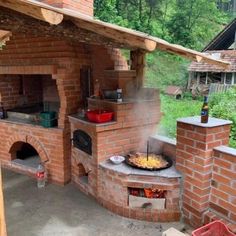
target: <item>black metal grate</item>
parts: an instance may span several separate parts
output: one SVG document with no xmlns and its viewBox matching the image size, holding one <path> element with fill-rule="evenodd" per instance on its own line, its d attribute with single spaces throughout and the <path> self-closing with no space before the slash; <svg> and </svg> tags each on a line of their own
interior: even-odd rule
<svg viewBox="0 0 236 236">
<path fill-rule="evenodd" d="M 73 133 L 73 146 L 81 150 L 90 155 L 92 155 L 92 140 L 90 136 L 85 132 L 81 130 L 75 130 Z"/>
</svg>

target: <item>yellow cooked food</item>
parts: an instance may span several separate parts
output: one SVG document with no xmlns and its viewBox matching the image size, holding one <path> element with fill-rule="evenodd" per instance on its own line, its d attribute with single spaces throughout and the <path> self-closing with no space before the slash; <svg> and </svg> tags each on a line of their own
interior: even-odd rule
<svg viewBox="0 0 236 236">
<path fill-rule="evenodd" d="M 147 161 L 147 157 L 146 153 L 138 153 L 134 155 L 130 155 L 129 162 L 137 166 L 137 167 L 148 168 L 150 169 L 155 168 L 162 168 L 167 166 L 168 164 L 169 163 L 165 160 L 163 158 L 161 155 L 151 154 L 149 154 L 148 159 Z"/>
</svg>

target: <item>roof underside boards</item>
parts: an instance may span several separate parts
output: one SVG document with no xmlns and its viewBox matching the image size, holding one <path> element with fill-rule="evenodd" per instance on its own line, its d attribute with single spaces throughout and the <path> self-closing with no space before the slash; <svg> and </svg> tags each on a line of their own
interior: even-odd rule
<svg viewBox="0 0 236 236">
<path fill-rule="evenodd" d="M 235 19 L 230 23 L 214 38 L 203 50 L 203 51 L 216 50 L 225 50 L 229 48 L 234 42 L 235 41 L 236 23 L 236 19 Z"/>
<path fill-rule="evenodd" d="M 229 63 L 223 61 L 218 59 L 214 59 L 210 56 L 181 46 L 179 45 L 171 44 L 166 41 L 159 38 L 148 35 L 147 34 L 112 24 L 100 21 L 72 10 L 64 9 L 53 7 L 43 3 L 33 0 L 0 0 L 0 6 L 18 12 L 22 13 L 36 19 L 58 26 L 63 28 L 63 23 L 69 20 L 77 26 L 77 32 L 81 29 L 89 31 L 94 34 L 99 35 L 118 44 L 124 45 L 124 48 L 131 49 L 139 49 L 147 51 L 153 51 L 158 49 L 182 56 L 187 58 L 191 60 L 206 62 L 217 65 L 221 67 L 228 67 Z M 6 24 L 5 24 L 3 29 L 8 30 Z M 3 26 L 0 18 L 0 28 Z M 53 30 L 55 30 L 55 26 L 54 26 Z"/>
<path fill-rule="evenodd" d="M 221 69 L 223 68 L 216 65 L 209 64 L 201 62 L 192 62 L 188 69 L 189 71 L 198 72 L 236 72 L 236 50 L 221 50 L 219 51 L 207 51 L 207 53 L 214 55 L 220 56 L 221 59 L 225 61 L 227 61 L 231 63 L 229 67 L 224 69 Z"/>
</svg>

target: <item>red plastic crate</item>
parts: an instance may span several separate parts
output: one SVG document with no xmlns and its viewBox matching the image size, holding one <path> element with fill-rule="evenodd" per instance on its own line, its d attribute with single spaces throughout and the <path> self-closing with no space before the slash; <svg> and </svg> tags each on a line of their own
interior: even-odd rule
<svg viewBox="0 0 236 236">
<path fill-rule="evenodd" d="M 114 113 L 109 111 L 103 110 L 94 110 L 90 111 L 87 111 L 86 113 L 88 120 L 94 122 L 99 123 L 108 122 L 112 120 L 113 116 Z"/>
<path fill-rule="evenodd" d="M 220 221 L 215 221 L 199 228 L 192 232 L 192 236 L 236 236 L 234 233 L 230 232 L 228 228 L 227 228 L 225 224 Z"/>
</svg>

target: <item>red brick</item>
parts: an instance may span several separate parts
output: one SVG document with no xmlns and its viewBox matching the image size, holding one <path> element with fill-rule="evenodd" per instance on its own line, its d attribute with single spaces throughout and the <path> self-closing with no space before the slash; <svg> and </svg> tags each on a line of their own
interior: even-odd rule
<svg viewBox="0 0 236 236">
<path fill-rule="evenodd" d="M 213 204 L 215 203 L 210 202 L 210 207 L 216 211 L 226 216 L 228 216 L 228 212 L 229 214 L 228 210 L 227 210 L 223 208 L 219 205 Z"/>
<path fill-rule="evenodd" d="M 221 198 L 227 201 L 229 200 L 229 195 L 226 193 L 217 189 L 218 188 L 212 188 L 211 193 L 213 195 L 217 197 L 217 198 Z"/>
<path fill-rule="evenodd" d="M 214 180 L 218 183 L 224 183 L 222 184 L 230 185 L 231 180 L 229 178 L 225 178 L 224 176 L 216 174 L 217 173 L 213 173 L 213 180 Z"/>
<path fill-rule="evenodd" d="M 218 188 L 220 189 L 218 190 L 220 190 L 227 193 L 232 195 L 236 195 L 236 189 L 234 189 L 226 185 L 222 184 L 220 184 Z"/>
<path fill-rule="evenodd" d="M 221 175 L 226 177 L 227 178 L 231 178 L 229 179 L 235 180 L 236 178 L 236 173 L 232 170 L 228 170 L 221 168 L 220 167 L 220 171 Z"/>
<path fill-rule="evenodd" d="M 180 143 L 191 146 L 193 146 L 195 142 L 192 140 L 187 138 L 181 137 L 177 137 L 177 142 Z"/>
<path fill-rule="evenodd" d="M 212 149 L 221 145 L 222 144 L 221 141 L 218 140 L 218 141 L 211 142 L 207 144 L 207 149 Z"/>
<path fill-rule="evenodd" d="M 215 158 L 214 161 L 214 165 L 217 165 L 224 168 L 229 169 L 231 168 L 232 164 L 233 163 L 228 162 L 223 159 L 221 159 Z"/>
</svg>

